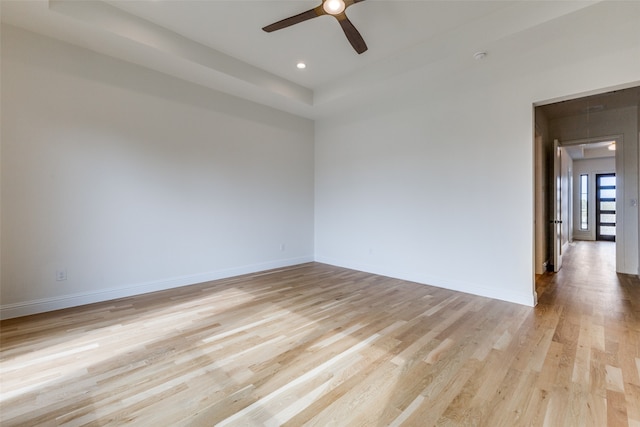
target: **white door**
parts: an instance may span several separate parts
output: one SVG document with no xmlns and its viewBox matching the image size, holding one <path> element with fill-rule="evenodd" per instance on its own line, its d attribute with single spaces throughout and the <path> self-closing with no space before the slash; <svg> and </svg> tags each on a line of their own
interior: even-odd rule
<svg viewBox="0 0 640 427">
<path fill-rule="evenodd" d="M 556 138 L 553 145 L 553 181 L 552 190 L 553 198 L 550 223 L 552 230 L 550 234 L 552 241 L 552 253 L 553 271 L 558 272 L 562 265 L 562 187 L 562 169 L 561 165 L 562 157 L 562 150 L 559 145 L 559 142 Z"/>
</svg>

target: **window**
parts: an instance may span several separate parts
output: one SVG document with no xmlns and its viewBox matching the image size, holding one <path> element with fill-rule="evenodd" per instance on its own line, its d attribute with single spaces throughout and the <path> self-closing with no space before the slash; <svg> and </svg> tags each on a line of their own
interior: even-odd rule
<svg viewBox="0 0 640 427">
<path fill-rule="evenodd" d="M 588 174 L 581 174 L 579 183 L 580 199 L 580 230 L 588 230 Z"/>
</svg>

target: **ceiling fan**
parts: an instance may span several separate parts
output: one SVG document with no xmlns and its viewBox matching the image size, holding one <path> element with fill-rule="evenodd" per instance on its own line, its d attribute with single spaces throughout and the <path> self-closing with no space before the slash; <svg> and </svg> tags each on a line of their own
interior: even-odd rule
<svg viewBox="0 0 640 427">
<path fill-rule="evenodd" d="M 274 23 L 263 28 L 264 32 L 272 32 L 278 30 L 324 15 L 329 15 L 335 17 L 340 24 L 347 38 L 357 53 L 361 54 L 368 49 L 367 45 L 359 32 L 347 17 L 345 11 L 348 7 L 363 0 L 322 0 L 322 4 L 317 7 Z"/>
</svg>

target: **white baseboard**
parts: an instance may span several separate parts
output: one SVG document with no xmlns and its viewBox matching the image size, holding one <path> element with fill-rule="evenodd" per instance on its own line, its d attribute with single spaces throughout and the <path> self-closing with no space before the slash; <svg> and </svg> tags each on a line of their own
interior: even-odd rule
<svg viewBox="0 0 640 427">
<path fill-rule="evenodd" d="M 175 277 L 163 280 L 143 283 L 91 292 L 71 294 L 3 305 L 0 306 L 0 319 L 7 319 L 100 302 L 137 295 L 180 287 L 268 270 L 296 265 L 314 261 L 313 255 L 267 262 L 204 273 L 179 277 Z"/>
<path fill-rule="evenodd" d="M 316 257 L 315 261 L 321 263 L 342 267 L 398 279 L 410 281 L 422 284 L 485 297 L 519 304 L 532 307 L 536 305 L 536 296 L 533 287 L 533 277 L 531 284 L 532 288 L 530 293 L 522 294 L 524 293 L 513 292 L 503 289 L 499 290 L 483 287 L 476 284 L 433 277 L 428 275 L 393 271 L 371 265 L 355 263 L 347 263 L 325 257 Z"/>
</svg>

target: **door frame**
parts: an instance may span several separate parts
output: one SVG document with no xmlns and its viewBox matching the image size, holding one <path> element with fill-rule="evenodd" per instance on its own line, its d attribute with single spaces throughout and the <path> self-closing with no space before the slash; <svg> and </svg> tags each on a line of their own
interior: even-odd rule
<svg viewBox="0 0 640 427">
<path fill-rule="evenodd" d="M 614 135 L 607 135 L 574 140 L 560 141 L 559 147 L 566 147 L 584 144 L 599 143 L 606 141 L 615 141 L 616 145 L 615 164 L 615 173 L 617 177 L 624 177 L 624 166 L 623 155 L 624 139 L 622 134 L 616 134 Z M 625 205 L 621 202 L 623 199 L 624 184 L 623 179 L 616 179 L 616 212 L 617 218 L 623 218 Z M 621 236 L 624 232 L 624 223 L 621 221 L 617 221 L 616 228 L 616 237 Z M 616 253 L 621 253 L 624 244 L 622 238 L 616 238 Z M 553 240 L 553 236 L 551 232 L 547 236 L 548 241 L 544 243 L 552 250 Z M 550 159 L 551 163 L 548 168 L 548 173 L 553 177 L 554 176 L 553 159 Z M 548 220 L 543 224 L 536 222 L 535 228 L 542 226 L 548 227 Z M 548 207 L 549 211 L 548 218 L 551 218 L 553 206 L 551 202 Z M 553 252 L 548 253 L 549 263 L 553 263 Z M 535 203 L 535 195 L 540 189 L 534 188 L 534 205 Z M 552 151 L 554 145 L 554 141 L 550 141 Z M 535 116 L 535 108 L 539 106 L 534 103 L 534 118 Z M 618 256 L 616 256 L 616 272 L 617 270 Z M 534 170 L 540 166 L 534 163 L 534 169 Z M 571 199 L 573 204 L 573 194 L 570 194 Z M 534 134 L 534 151 L 536 142 Z M 534 245 L 536 231 L 534 228 Z M 534 249 L 534 263 L 535 261 L 535 247 Z M 534 278 L 534 291 L 535 289 L 535 276 Z M 555 151 L 551 155 L 555 157 Z M 536 158 L 534 155 L 534 162 L 536 162 Z M 552 187 L 549 191 L 553 191 Z"/>
<path fill-rule="evenodd" d="M 548 162 L 544 161 L 542 165 L 538 163 L 539 159 L 546 160 L 545 152 L 548 148 L 549 136 L 546 131 L 549 123 L 545 120 L 545 124 L 539 128 L 536 118 L 536 108 L 559 102 L 573 100 L 630 88 L 640 85 L 640 81 L 634 81 L 618 85 L 598 88 L 588 91 L 549 98 L 538 99 L 532 102 L 531 117 L 531 144 L 533 165 L 532 170 L 533 192 L 532 214 L 534 220 L 532 226 L 532 269 L 534 273 L 532 279 L 532 288 L 534 299 L 534 305 L 537 304 L 536 279 L 536 235 L 545 233 L 538 231 L 540 227 L 548 228 L 548 216 L 542 220 L 536 213 L 538 207 L 536 203 L 539 192 L 543 191 L 543 197 L 548 190 L 544 184 L 538 185 L 540 181 L 536 179 L 536 174 L 548 167 Z M 624 140 L 622 135 L 615 135 L 606 139 L 615 139 L 617 148 L 615 157 L 616 173 L 617 177 L 625 177 L 623 152 Z M 623 254 L 624 220 L 617 222 L 616 255 L 616 271 L 618 271 L 618 264 L 621 260 L 621 252 Z M 617 214 L 622 220 L 625 208 L 624 197 L 624 179 L 617 179 L 616 200 L 622 202 L 616 204 Z M 537 155 L 537 136 L 542 136 L 542 155 Z M 635 208 L 640 203 L 639 199 L 634 199 L 636 204 L 631 207 Z M 545 201 L 545 209 L 550 208 Z M 640 131 L 637 136 L 640 140 Z"/>
</svg>

